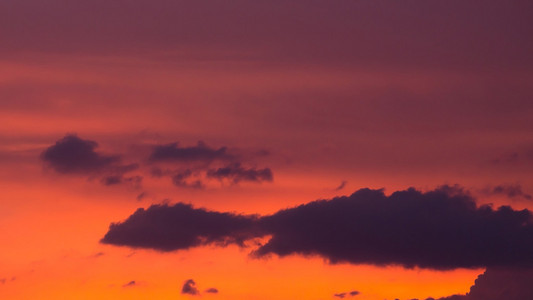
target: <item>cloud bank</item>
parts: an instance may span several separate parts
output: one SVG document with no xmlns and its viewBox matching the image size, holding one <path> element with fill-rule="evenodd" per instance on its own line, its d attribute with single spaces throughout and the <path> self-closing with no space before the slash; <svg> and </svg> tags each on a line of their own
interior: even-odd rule
<svg viewBox="0 0 533 300">
<path fill-rule="evenodd" d="M 266 243 L 251 251 L 254 257 L 298 255 L 323 257 L 331 263 L 340 263 L 384 265 L 400 265 L 407 268 L 415 267 L 442 270 L 466 268 L 533 265 L 533 220 L 530 210 L 517 211 L 506 205 L 495 209 L 487 205 L 479 206 L 469 194 L 459 189 L 448 187 L 442 187 L 431 191 L 422 192 L 412 188 L 395 192 L 388 196 L 382 190 L 360 189 L 351 195 L 318 201 L 279 211 L 274 214 L 262 217 L 210 211 L 181 203 L 173 205 L 153 205 L 146 209 L 141 208 L 123 222 L 113 223 L 101 241 L 108 244 L 165 251 L 179 250 L 210 244 L 226 245 L 235 244 L 243 246 L 245 241 L 257 237 L 271 237 Z"/>
</svg>

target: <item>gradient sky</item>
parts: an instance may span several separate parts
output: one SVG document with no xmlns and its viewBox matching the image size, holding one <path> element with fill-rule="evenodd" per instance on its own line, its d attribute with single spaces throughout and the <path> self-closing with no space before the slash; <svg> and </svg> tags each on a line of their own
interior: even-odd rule
<svg viewBox="0 0 533 300">
<path fill-rule="evenodd" d="M 0 5 L 0 292 L 1 299 L 324 299 L 400 300 L 435 298 L 468 300 L 523 299 L 533 297 L 531 269 L 533 254 L 533 106 L 533 1 L 498 0 L 394 1 L 390 0 L 334 1 L 296 0 L 292 1 L 64 0 L 1 0 Z"/>
</svg>

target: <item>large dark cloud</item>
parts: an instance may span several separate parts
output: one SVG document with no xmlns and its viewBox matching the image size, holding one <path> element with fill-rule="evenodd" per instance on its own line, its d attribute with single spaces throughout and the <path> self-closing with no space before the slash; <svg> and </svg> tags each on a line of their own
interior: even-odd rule
<svg viewBox="0 0 533 300">
<path fill-rule="evenodd" d="M 361 189 L 349 196 L 317 201 L 284 210 L 262 218 L 215 212 L 193 208 L 189 205 L 180 203 L 173 205 L 154 205 L 147 209 L 139 209 L 124 222 L 112 224 L 101 242 L 117 245 L 156 249 L 166 251 L 181 249 L 213 243 L 242 243 L 245 239 L 267 235 L 271 237 L 266 243 L 253 251 L 253 256 L 260 257 L 275 254 L 280 256 L 293 255 L 320 256 L 332 263 L 341 263 L 387 265 L 400 265 L 408 268 L 417 267 L 443 270 L 447 269 L 529 265 L 533 264 L 533 221 L 531 213 L 527 210 L 516 211 L 506 205 L 494 210 L 491 206 L 478 206 L 470 195 L 457 188 L 443 187 L 432 191 L 422 192 L 412 189 L 396 192 L 387 197 L 382 190 Z"/>
<path fill-rule="evenodd" d="M 533 263 L 533 220 L 530 212 L 526 210 L 516 211 L 505 205 L 496 210 L 488 206 L 479 207 L 469 195 L 459 190 L 447 187 L 423 193 L 414 189 L 396 192 L 387 197 L 381 190 L 362 189 L 349 196 L 312 202 L 295 208 L 287 209 L 261 219 L 262 227 L 272 234 L 272 239 L 255 251 L 256 255 L 276 254 L 282 256 L 293 254 L 308 255 L 319 255 L 326 258 L 332 263 L 345 262 L 357 264 L 368 263 L 379 265 L 397 264 L 406 267 L 418 267 L 435 269 L 472 268 L 497 265 L 517 265 Z"/>
<path fill-rule="evenodd" d="M 254 182 L 271 181 L 273 180 L 273 174 L 270 168 L 266 168 L 262 169 L 250 168 L 246 168 L 242 167 L 240 163 L 235 163 L 227 166 L 215 169 L 211 169 L 207 171 L 207 176 L 212 178 L 221 179 L 228 179 L 236 183 L 243 181 L 250 181 Z"/>
<path fill-rule="evenodd" d="M 75 135 L 67 135 L 59 140 L 53 145 L 46 149 L 41 155 L 41 159 L 47 163 L 56 171 L 62 173 L 80 173 L 84 174 L 101 171 L 109 168 L 120 160 L 120 156 L 116 155 L 104 155 L 95 151 L 99 144 L 94 141 L 81 139 Z"/>
<path fill-rule="evenodd" d="M 209 147 L 205 143 L 200 141 L 196 146 L 186 147 L 180 147 L 178 143 L 174 143 L 155 146 L 149 158 L 152 161 L 166 161 L 189 162 L 210 162 L 216 160 L 228 160 L 233 157 L 227 153 L 227 148 L 223 147 L 216 149 Z"/>
<path fill-rule="evenodd" d="M 488 269 L 476 279 L 475 284 L 471 287 L 469 292 L 465 295 L 455 295 L 438 299 L 439 300 L 516 300 L 533 299 L 533 269 L 523 268 L 515 268 L 511 269 L 501 268 L 494 268 L 492 269 Z"/>
<path fill-rule="evenodd" d="M 235 243 L 241 245 L 246 240 L 259 234 L 254 225 L 256 217 L 208 211 L 204 209 L 197 209 L 187 204 L 179 203 L 172 206 L 164 204 L 151 206 L 147 209 L 139 209 L 125 221 L 111 224 L 109 230 L 102 240 L 103 243 L 126 246 L 137 248 L 150 248 L 162 251 L 169 251 L 182 249 L 214 243 L 219 244 Z"/>
</svg>

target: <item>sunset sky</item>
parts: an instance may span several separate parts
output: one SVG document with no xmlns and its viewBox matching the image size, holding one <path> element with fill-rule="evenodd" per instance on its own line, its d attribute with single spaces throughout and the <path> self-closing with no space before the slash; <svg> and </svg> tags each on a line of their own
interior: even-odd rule
<svg viewBox="0 0 533 300">
<path fill-rule="evenodd" d="M 321 299 L 402 300 L 516 300 L 533 299 L 533 107 L 533 2 L 529 0 L 442 0 L 234 1 L 128 0 L 0 0 L 0 299 L 52 299 L 57 300 L 122 299 L 317 300 Z"/>
</svg>

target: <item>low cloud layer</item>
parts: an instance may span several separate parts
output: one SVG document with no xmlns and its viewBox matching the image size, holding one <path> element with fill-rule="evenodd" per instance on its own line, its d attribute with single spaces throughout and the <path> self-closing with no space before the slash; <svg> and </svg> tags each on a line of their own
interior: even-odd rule
<svg viewBox="0 0 533 300">
<path fill-rule="evenodd" d="M 487 269 L 483 274 L 479 275 L 474 284 L 466 295 L 455 295 L 438 299 L 439 300 L 518 300 L 533 299 L 533 269 L 513 268 L 514 269 L 498 268 L 494 268 L 492 269 Z"/>
<path fill-rule="evenodd" d="M 361 189 L 349 196 L 317 201 L 280 211 L 272 215 L 261 217 L 209 211 L 181 203 L 173 205 L 153 205 L 146 209 L 139 209 L 125 221 L 112 224 L 101 242 L 114 245 L 170 251 L 210 244 L 226 245 L 232 242 L 242 246 L 247 239 L 263 236 L 271 237 L 267 242 L 252 251 L 254 257 L 273 255 L 284 256 L 291 255 L 320 256 L 333 263 L 388 265 L 400 265 L 408 268 L 417 267 L 440 270 L 502 266 L 520 266 L 533 264 L 533 222 L 531 213 L 527 210 L 516 211 L 506 205 L 494 210 L 491 206 L 478 206 L 469 194 L 456 188 L 443 187 L 432 191 L 423 192 L 412 189 L 396 192 L 387 197 L 382 190 Z"/>
<path fill-rule="evenodd" d="M 241 245 L 247 240 L 259 234 L 255 227 L 256 217 L 209 211 L 195 208 L 188 204 L 179 203 L 172 206 L 166 204 L 150 206 L 147 210 L 140 208 L 124 222 L 115 223 L 110 226 L 109 230 L 102 240 L 103 243 L 138 248 L 149 248 L 164 251 L 169 251 L 183 249 L 210 244 L 226 245 L 230 243 Z"/>
</svg>

